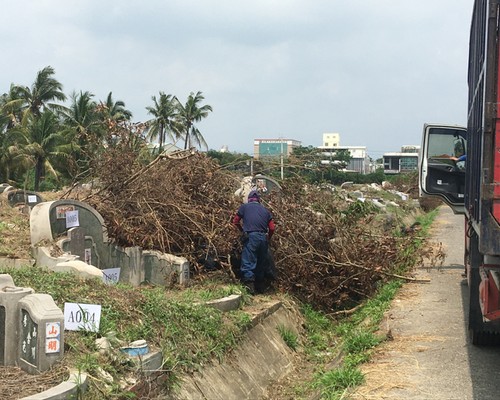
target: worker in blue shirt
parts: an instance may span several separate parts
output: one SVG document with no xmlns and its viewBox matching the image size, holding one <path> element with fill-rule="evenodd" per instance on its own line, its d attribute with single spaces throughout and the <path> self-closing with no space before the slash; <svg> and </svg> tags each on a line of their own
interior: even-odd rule
<svg viewBox="0 0 500 400">
<path fill-rule="evenodd" d="M 243 246 L 240 270 L 243 283 L 251 294 L 255 294 L 256 290 L 256 284 L 258 289 L 264 278 L 265 270 L 265 264 L 268 260 L 268 244 L 275 230 L 275 226 L 271 212 L 261 204 L 259 192 L 253 189 L 248 196 L 248 202 L 241 205 L 233 218 L 233 223 L 239 230 L 243 232 Z"/>
<path fill-rule="evenodd" d="M 464 154 L 459 157 L 451 157 L 451 159 L 455 161 L 455 162 L 466 161 L 467 157 L 467 156 L 468 155 Z"/>
</svg>

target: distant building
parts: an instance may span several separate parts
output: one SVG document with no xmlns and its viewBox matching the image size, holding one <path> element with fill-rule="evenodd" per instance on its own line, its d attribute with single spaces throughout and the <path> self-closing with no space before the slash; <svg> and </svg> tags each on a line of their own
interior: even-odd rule
<svg viewBox="0 0 500 400">
<path fill-rule="evenodd" d="M 338 133 L 323 133 L 323 142 L 322 146 L 326 148 L 330 148 L 337 147 L 340 145 L 340 134 Z"/>
<path fill-rule="evenodd" d="M 282 155 L 285 157 L 289 156 L 292 152 L 294 147 L 301 147 L 301 142 L 293 139 L 277 138 L 279 139 L 254 139 L 254 159 L 267 158 L 274 158 L 279 157 Z"/>
<path fill-rule="evenodd" d="M 323 145 L 318 147 L 322 155 L 322 159 L 321 163 L 325 165 L 332 164 L 338 164 L 338 162 L 333 159 L 339 150 L 346 150 L 350 153 L 351 159 L 348 165 L 341 170 L 356 172 L 363 174 L 369 173 L 370 164 L 367 152 L 366 147 L 362 146 L 340 146 L 340 133 L 323 133 Z"/>
<path fill-rule="evenodd" d="M 344 170 L 342 171 L 357 172 L 362 174 L 366 174 L 370 172 L 370 161 L 367 152 L 366 147 L 362 146 L 338 146 L 324 147 L 326 146 L 320 146 L 317 148 L 321 151 L 322 157 L 321 163 L 325 165 L 332 163 L 333 164 L 337 164 L 333 159 L 339 150 L 347 150 L 350 154 L 351 158 L 347 166 L 341 170 Z"/>
<path fill-rule="evenodd" d="M 402 146 L 401 152 L 392 152 L 384 153 L 383 155 L 384 173 L 389 174 L 393 174 L 406 173 L 418 170 L 418 161 L 420 149 L 420 146 L 414 145 L 409 145 L 407 146 Z"/>
</svg>

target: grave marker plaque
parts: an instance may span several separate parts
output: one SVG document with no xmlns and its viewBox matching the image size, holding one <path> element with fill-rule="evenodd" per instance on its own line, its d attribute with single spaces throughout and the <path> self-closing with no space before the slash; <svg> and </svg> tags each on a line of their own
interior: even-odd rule
<svg viewBox="0 0 500 400">
<path fill-rule="evenodd" d="M 21 310 L 21 347 L 20 358 L 35 367 L 38 363 L 37 339 L 38 335 L 38 326 L 32 319 L 29 313 L 25 310 Z"/>
<path fill-rule="evenodd" d="M 85 261 L 85 229 L 80 227 L 75 227 L 68 230 L 68 236 L 70 240 L 69 245 L 69 250 L 72 255 L 78 256 L 80 260 Z"/>
<path fill-rule="evenodd" d="M 30 373 L 39 373 L 48 370 L 54 363 L 63 358 L 64 347 L 63 336 L 64 316 L 61 310 L 57 306 L 51 296 L 47 294 L 32 294 L 25 297 L 19 301 L 19 306 L 21 318 L 19 345 L 19 366 L 24 370 Z"/>
</svg>

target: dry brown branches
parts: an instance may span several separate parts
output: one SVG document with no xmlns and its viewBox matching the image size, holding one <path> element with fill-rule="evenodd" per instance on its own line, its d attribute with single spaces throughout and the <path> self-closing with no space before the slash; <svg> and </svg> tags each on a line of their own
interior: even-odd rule
<svg viewBox="0 0 500 400">
<path fill-rule="evenodd" d="M 133 156 L 122 149 L 109 151 L 99 168 L 99 180 L 103 189 L 88 200 L 104 216 L 108 229 L 108 233 L 119 245 L 128 246 L 134 245 L 188 257 L 196 271 L 202 270 L 202 262 L 208 258 L 222 266 L 229 265 L 228 255 L 238 256 L 239 233 L 231 224 L 231 218 L 241 202 L 233 194 L 240 184 L 240 178 L 220 168 L 215 161 L 200 153 L 193 153 L 183 159 L 160 157 L 147 167 L 138 165 Z M 304 185 L 302 181 L 287 181 L 283 191 L 264 196 L 263 202 L 272 212 L 278 226 L 271 245 L 279 275 L 277 286 L 328 311 L 342 307 L 351 307 L 374 292 L 379 282 L 396 274 L 395 269 L 400 262 L 400 249 L 407 245 L 411 239 L 395 238 L 377 229 L 374 218 L 378 211 L 358 202 L 350 203 L 335 193 Z"/>
</svg>

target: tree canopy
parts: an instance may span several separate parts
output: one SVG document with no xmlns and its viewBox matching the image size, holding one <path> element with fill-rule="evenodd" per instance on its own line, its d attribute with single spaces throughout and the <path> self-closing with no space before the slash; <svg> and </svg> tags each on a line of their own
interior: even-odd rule
<svg viewBox="0 0 500 400">
<path fill-rule="evenodd" d="M 59 181 L 59 187 L 76 179 L 81 180 L 92 178 L 92 169 L 104 150 L 123 140 L 136 149 L 141 159 L 146 162 L 154 157 L 154 146 L 148 145 L 147 140 L 158 141 L 161 153 L 167 140 L 176 141 L 183 140 L 186 148 L 194 144 L 209 149 L 206 141 L 197 125 L 212 112 L 212 106 L 201 103 L 205 100 L 202 92 L 191 92 L 184 104 L 174 95 L 160 91 L 158 97 L 152 96 L 152 105 L 144 107 L 153 118 L 144 122 L 132 122 L 132 112 L 127 109 L 124 101 L 115 99 L 111 91 L 104 100 L 97 100 L 92 92 L 84 90 L 74 92 L 67 96 L 63 91 L 63 84 L 56 79 L 54 67 L 48 66 L 37 72 L 32 85 L 11 84 L 7 92 L 0 95 L 0 181 L 39 190 L 48 174 Z"/>
</svg>

